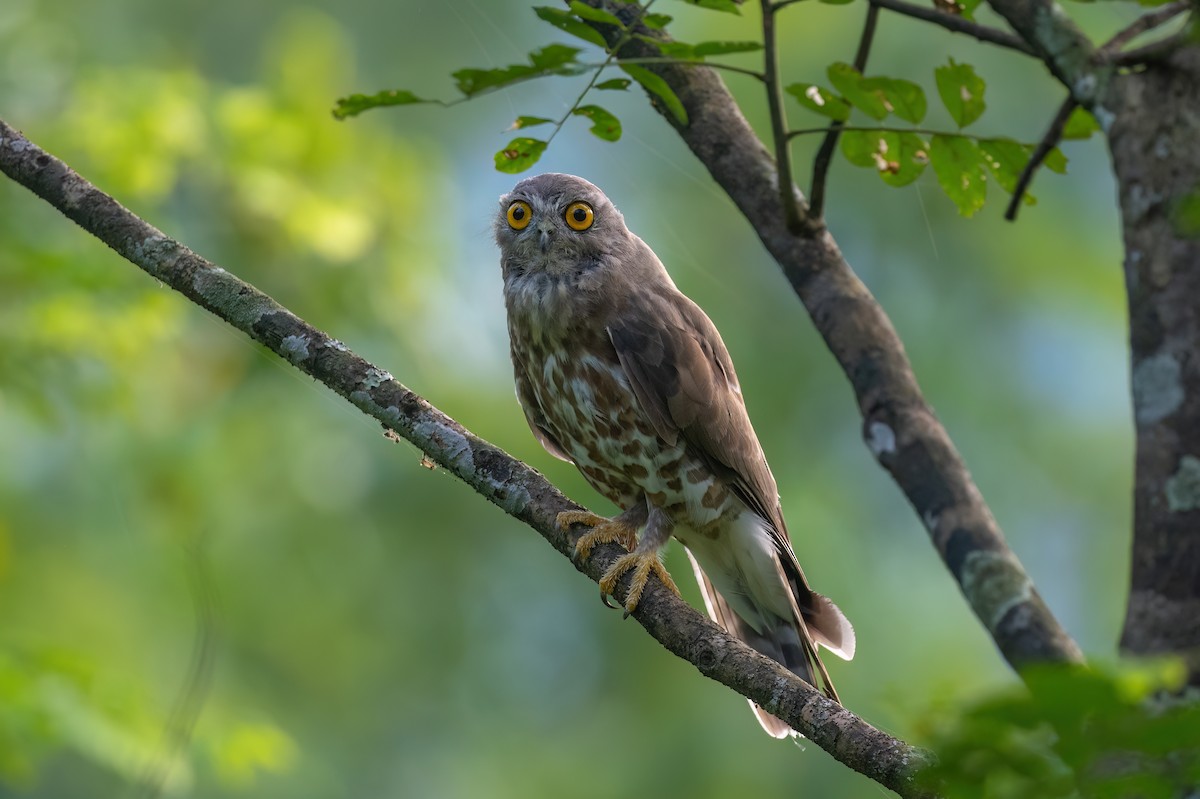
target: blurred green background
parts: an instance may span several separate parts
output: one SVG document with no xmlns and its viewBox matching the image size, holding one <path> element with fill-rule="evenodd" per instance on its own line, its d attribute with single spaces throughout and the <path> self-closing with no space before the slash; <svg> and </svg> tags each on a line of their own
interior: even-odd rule
<svg viewBox="0 0 1200 799">
<path fill-rule="evenodd" d="M 597 590 L 531 532 L 440 471 L 425 470 L 414 447 L 387 443 L 374 421 L 120 259 L 26 191 L 0 180 L 0 797 L 174 796 L 351 797 L 875 796 L 885 792 L 816 749 L 767 740 L 739 697 L 708 681 L 598 602 Z M 395 87 L 451 98 L 453 68 L 518 63 L 529 49 L 566 38 L 512 0 L 291 3 L 284 0 L 5 0 L 0 6 L 0 115 L 156 225 L 252 283 L 384 368 L 472 429 L 540 469 L 574 498 L 605 513 L 612 509 L 530 437 L 512 391 L 496 252 L 489 233 L 496 198 L 515 182 L 491 167 L 516 115 L 559 116 L 587 78 L 540 80 L 448 110 L 419 106 L 335 123 L 329 112 L 336 96 Z M 927 394 L 961 449 L 1000 523 L 1052 608 L 1091 657 L 1112 660 L 1125 597 L 1132 461 L 1119 238 L 1107 157 L 1099 140 L 1068 145 L 1069 176 L 1040 175 L 1018 225 L 1004 223 L 1001 191 L 973 221 L 959 218 L 930 175 L 900 191 L 839 160 L 832 170 L 828 214 L 841 246 L 898 326 Z M 723 332 L 780 487 L 798 555 L 816 587 L 836 599 L 858 629 L 858 658 L 829 666 L 847 705 L 880 727 L 918 743 L 958 708 L 1015 681 L 971 614 L 903 498 L 862 445 L 851 393 L 784 280 L 733 206 L 638 92 L 599 98 L 625 122 L 624 139 L 605 145 L 571 119 L 537 169 L 576 172 L 599 183 Z M 1036 63 L 885 13 L 869 70 L 912 78 L 933 94 L 932 70 L 949 56 L 974 64 L 990 84 L 980 131 L 1036 141 L 1062 94 Z M 823 82 L 824 64 L 852 57 L 864 6 L 795 5 L 781 22 L 788 79 Z M 682 40 L 758 38 L 755 4 L 739 19 L 661 0 Z M 756 128 L 764 130 L 765 102 L 754 80 L 728 79 Z M 1089 7 L 1086 27 L 1100 34 L 1134 18 L 1136 7 Z M 688 599 L 698 600 L 681 550 L 666 556 Z M 795 159 L 804 183 L 816 140 L 799 139 Z M 792 105 L 795 127 L 821 123 Z"/>
</svg>

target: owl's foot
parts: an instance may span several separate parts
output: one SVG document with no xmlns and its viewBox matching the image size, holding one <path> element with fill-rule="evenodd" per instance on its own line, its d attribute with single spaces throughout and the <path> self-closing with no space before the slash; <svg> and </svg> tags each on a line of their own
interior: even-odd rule
<svg viewBox="0 0 1200 799">
<path fill-rule="evenodd" d="M 580 537 L 575 543 L 575 559 L 579 561 L 586 560 L 596 545 L 606 543 L 618 543 L 628 550 L 634 550 L 637 546 L 637 530 L 639 525 L 631 524 L 620 516 L 608 519 L 587 511 L 566 511 L 558 514 L 555 521 L 561 530 L 566 530 L 575 523 L 591 526 L 591 530 Z"/>
<path fill-rule="evenodd" d="M 626 618 L 636 609 L 651 572 L 657 575 L 663 585 L 679 596 L 679 590 L 655 551 L 634 551 L 619 558 L 606 572 L 599 582 L 603 599 L 613 595 L 619 579 L 628 571 L 633 570 L 632 582 L 624 606 Z"/>
</svg>

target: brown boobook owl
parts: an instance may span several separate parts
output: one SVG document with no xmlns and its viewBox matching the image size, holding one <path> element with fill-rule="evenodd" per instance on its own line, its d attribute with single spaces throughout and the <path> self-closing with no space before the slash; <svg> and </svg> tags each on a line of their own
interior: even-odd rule
<svg viewBox="0 0 1200 799">
<path fill-rule="evenodd" d="M 594 184 L 569 174 L 544 174 L 521 181 L 501 201 L 494 231 L 499 247 L 517 394 L 533 433 L 551 454 L 575 464 L 592 486 L 624 511 L 611 520 L 578 511 L 559 514 L 561 527 L 581 522 L 593 528 L 576 543 L 576 557 L 585 557 L 597 543 L 617 541 L 630 550 L 603 576 L 601 594 L 608 597 L 625 571 L 635 572 L 625 610 L 635 609 L 651 570 L 673 591 L 676 587 L 659 559 L 659 551 L 673 535 L 686 547 L 711 618 L 732 634 L 783 665 L 837 701 L 837 695 L 818 656 L 817 644 L 848 660 L 855 652 L 855 634 L 848 620 L 830 600 L 811 589 L 796 558 L 784 522 L 776 484 L 749 419 L 730 356 L 715 326 L 699 307 L 679 291 L 652 250 L 625 226 L 623 216 Z M 795 733 L 786 724 L 753 705 L 763 729 L 777 738 Z"/>
</svg>

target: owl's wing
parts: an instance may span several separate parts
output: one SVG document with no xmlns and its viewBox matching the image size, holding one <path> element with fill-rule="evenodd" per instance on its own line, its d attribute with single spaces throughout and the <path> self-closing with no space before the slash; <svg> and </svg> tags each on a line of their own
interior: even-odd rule
<svg viewBox="0 0 1200 799">
<path fill-rule="evenodd" d="M 516 348 L 512 348 L 511 353 L 514 366 L 516 394 L 528 424 L 535 437 L 552 456 L 573 464 L 572 458 L 566 454 L 565 448 L 557 441 L 549 430 L 527 374 L 524 362 Z"/>
<path fill-rule="evenodd" d="M 785 530 L 775 483 L 747 413 L 730 356 L 716 328 L 699 307 L 678 291 L 644 298 L 649 307 L 634 307 L 610 320 L 607 331 L 637 399 L 659 436 L 672 445 L 681 440 L 736 492 L 748 506 L 771 524 L 782 550 L 791 553 L 791 545 L 781 532 Z"/>
<path fill-rule="evenodd" d="M 729 353 L 713 323 L 696 304 L 676 290 L 660 294 L 642 295 L 609 322 L 608 333 L 635 396 L 660 437 L 673 445 L 681 440 L 733 489 L 748 507 L 764 519 L 780 556 L 780 564 L 815 638 L 842 657 L 853 657 L 854 632 L 839 609 L 829 600 L 811 589 L 795 556 L 780 507 L 777 487 L 749 418 Z"/>
</svg>

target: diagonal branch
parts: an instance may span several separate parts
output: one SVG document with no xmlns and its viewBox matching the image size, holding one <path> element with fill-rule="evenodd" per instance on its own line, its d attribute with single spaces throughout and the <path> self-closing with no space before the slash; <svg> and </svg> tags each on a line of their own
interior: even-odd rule
<svg viewBox="0 0 1200 799">
<path fill-rule="evenodd" d="M 1028 44 L 1058 80 L 1063 83 L 1081 105 L 1089 107 L 1100 88 L 1096 85 L 1098 80 L 1091 67 L 1096 48 L 1091 41 L 1070 19 L 1054 0 L 987 0 L 991 8 L 1004 18 L 1024 42 Z"/>
<path fill-rule="evenodd" d="M 936 548 L 973 609 L 1009 663 L 1015 667 L 1036 661 L 1080 661 L 1081 651 L 1050 612 L 1005 539 L 950 438 L 922 394 L 901 341 L 886 314 L 852 270 L 826 229 L 815 225 L 809 235 L 797 236 L 789 231 L 775 188 L 776 165 L 718 76 L 710 69 L 664 66 L 650 68 L 667 82 L 686 108 L 690 122 L 685 126 L 666 118 L 743 213 L 800 298 L 830 350 L 851 382 L 863 419 L 863 435 L 870 450 L 893 477 L 925 525 Z M 616 14 L 629 7 L 623 0 L 582 0 Z M 646 29 L 644 35 L 665 40 L 665 33 Z M 651 49 L 651 45 L 636 41 L 627 46 Z"/>
<path fill-rule="evenodd" d="M 986 26 L 956 15 L 901 0 L 870 0 L 871 4 L 894 12 L 940 26 L 953 33 L 960 33 L 974 37 L 978 40 L 1021 52 L 1027 55 L 1036 56 L 1036 51 L 1021 38 L 1011 33 Z"/>
<path fill-rule="evenodd" d="M 268 296 L 163 234 L 0 120 L 0 171 L 30 190 L 134 264 L 293 364 L 417 447 L 488 500 L 537 531 L 559 552 L 570 558 L 575 542 L 554 524 L 558 512 L 579 508 L 536 471 L 474 434 L 373 365 L 284 308 Z M 731 637 L 653 579 L 633 616 L 665 648 L 695 666 L 702 674 L 726 685 L 781 718 L 846 765 L 906 797 L 933 796 L 916 782 L 916 773 L 931 762 L 930 754 L 885 734 L 813 689 L 786 669 Z M 611 544 L 597 547 L 589 559 L 575 567 L 596 582 L 624 550 Z M 629 583 L 628 576 L 617 589 L 622 602 Z"/>
</svg>

